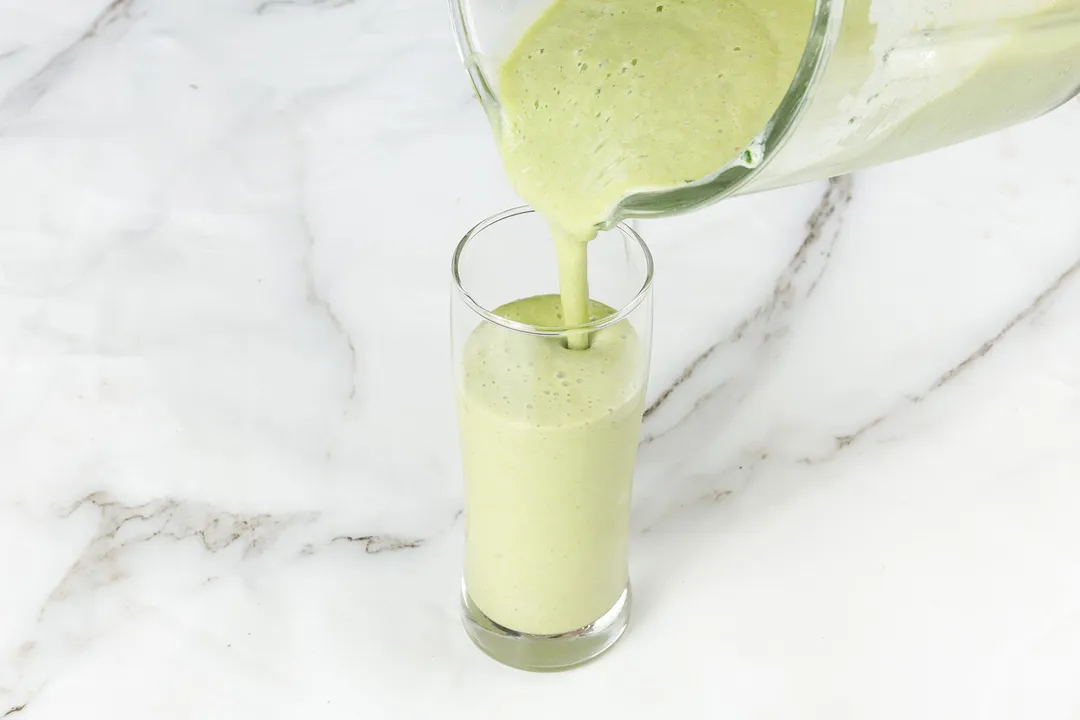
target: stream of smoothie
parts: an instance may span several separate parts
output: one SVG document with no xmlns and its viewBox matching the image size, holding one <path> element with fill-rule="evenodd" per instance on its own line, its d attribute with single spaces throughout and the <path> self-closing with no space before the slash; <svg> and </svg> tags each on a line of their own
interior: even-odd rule
<svg viewBox="0 0 1080 720">
<path fill-rule="evenodd" d="M 595 236 L 597 226 L 608 220 L 619 201 L 631 193 L 680 185 L 703 178 L 736 157 L 771 118 L 795 74 L 808 34 L 814 8 L 814 0 L 619 0 L 559 0 L 532 25 L 503 64 L 498 80 L 503 112 L 498 140 L 506 171 L 516 191 L 550 222 L 559 259 L 561 287 L 568 324 L 587 321 L 586 243 Z"/>
<path fill-rule="evenodd" d="M 815 0 L 558 0 L 528 29 L 500 69 L 499 92 L 503 111 L 497 138 L 507 174 L 516 191 L 549 222 L 557 261 L 560 294 L 525 298 L 497 309 L 496 314 L 534 326 L 573 326 L 610 315 L 614 310 L 588 295 L 587 246 L 624 196 L 644 190 L 666 188 L 701 179 L 736 157 L 769 120 L 795 74 L 809 30 Z M 614 606 L 628 585 L 627 536 L 630 491 L 644 399 L 648 357 L 630 321 L 623 320 L 598 331 L 566 338 L 530 335 L 483 323 L 466 341 L 459 405 L 467 495 L 466 585 L 473 602 L 495 623 L 520 632 L 550 636 L 583 628 Z"/>
</svg>

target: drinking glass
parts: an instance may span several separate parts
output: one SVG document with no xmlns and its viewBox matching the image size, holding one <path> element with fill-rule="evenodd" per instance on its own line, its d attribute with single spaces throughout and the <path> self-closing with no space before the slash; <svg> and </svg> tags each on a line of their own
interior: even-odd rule
<svg viewBox="0 0 1080 720">
<path fill-rule="evenodd" d="M 626 628 L 632 606 L 628 573 L 628 531 L 631 489 L 650 359 L 652 256 L 640 236 L 625 223 L 602 232 L 588 245 L 589 323 L 570 327 L 563 325 L 554 242 L 545 221 L 528 207 L 517 207 L 484 220 L 464 235 L 453 256 L 452 346 L 465 491 L 465 562 L 462 589 L 462 618 L 467 633 L 482 650 L 506 665 L 531 670 L 555 670 L 585 662 L 612 646 Z M 575 341 L 585 335 L 587 350 Z"/>
</svg>

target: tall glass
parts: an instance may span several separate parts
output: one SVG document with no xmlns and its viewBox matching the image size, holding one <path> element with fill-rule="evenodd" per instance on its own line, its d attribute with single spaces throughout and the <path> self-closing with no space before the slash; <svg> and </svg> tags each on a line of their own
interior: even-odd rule
<svg viewBox="0 0 1080 720">
<path fill-rule="evenodd" d="M 628 529 L 631 489 L 650 359 L 652 258 L 641 237 L 625 224 L 601 233 L 589 245 L 590 322 L 570 328 L 563 325 L 554 244 L 545 222 L 529 208 L 519 207 L 484 220 L 465 235 L 453 256 L 452 346 L 465 490 L 465 565 L 462 593 L 462 618 L 469 636 L 482 650 L 505 664 L 528 670 L 555 670 L 584 662 L 609 648 L 625 630 L 631 606 L 628 576 Z M 588 335 L 588 349 L 570 349 L 568 338 Z"/>
</svg>

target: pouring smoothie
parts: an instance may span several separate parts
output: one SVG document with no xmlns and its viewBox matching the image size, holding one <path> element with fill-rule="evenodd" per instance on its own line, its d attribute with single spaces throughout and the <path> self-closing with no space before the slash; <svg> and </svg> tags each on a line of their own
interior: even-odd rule
<svg viewBox="0 0 1080 720">
<path fill-rule="evenodd" d="M 507 175 L 517 192 L 548 220 L 557 258 L 560 323 L 579 326 L 597 312 L 588 284 L 589 243 L 599 229 L 628 216 L 675 213 L 736 192 L 825 177 L 928 150 L 1036 116 L 1080 91 L 1080 0 L 558 0 L 533 22 L 495 71 L 476 34 L 477 28 L 506 28 L 507 23 L 476 23 L 468 5 L 498 8 L 496 15 L 520 11 L 527 1 L 450 0 L 466 64 L 494 127 Z M 637 397 L 645 388 L 594 376 L 598 357 L 633 368 L 621 355 L 636 344 L 588 332 L 570 333 L 563 338 L 509 338 L 481 327 L 463 359 L 466 377 L 485 377 L 484 387 L 458 382 L 467 486 L 467 586 L 476 589 L 477 612 L 488 613 L 509 633 L 589 635 L 594 626 L 570 628 L 600 613 L 625 582 L 628 499 L 640 412 Z M 614 426 L 583 421 L 571 392 L 561 413 L 535 414 L 523 423 L 516 387 L 544 393 L 553 358 L 588 381 L 590 401 L 619 414 Z M 484 375 L 482 364 L 495 355 L 544 358 L 522 374 Z M 501 309 L 527 325 L 542 323 L 555 298 L 514 302 Z M 489 393 L 516 399 L 508 406 L 482 400 Z M 585 490 L 603 499 L 592 505 L 577 502 Z M 617 425 L 619 442 L 598 440 Z"/>
<path fill-rule="evenodd" d="M 579 242 L 588 240 L 594 227 L 607 220 L 620 199 L 633 192 L 666 188 L 696 181 L 721 167 L 739 153 L 767 123 L 794 77 L 809 32 L 814 0 L 560 0 L 535 22 L 505 61 L 498 78 L 503 112 L 497 133 L 506 172 L 516 191 L 562 233 Z"/>
<path fill-rule="evenodd" d="M 588 246 L 621 198 L 631 192 L 689 182 L 735 157 L 774 112 L 795 72 L 810 23 L 814 0 L 560 0 L 536 21 L 504 63 L 499 78 L 504 105 L 497 141 L 513 187 L 549 222 L 557 262 L 559 294 L 525 298 L 496 309 L 494 314 L 527 327 L 576 327 L 616 312 L 588 293 Z M 580 634 L 627 597 L 627 548 L 630 492 L 647 375 L 647 353 L 630 322 L 624 321 L 594 332 L 569 332 L 560 337 L 536 335 L 489 323 L 476 327 L 461 351 L 458 399 L 466 489 L 466 601 L 504 630 L 535 636 Z"/>
</svg>

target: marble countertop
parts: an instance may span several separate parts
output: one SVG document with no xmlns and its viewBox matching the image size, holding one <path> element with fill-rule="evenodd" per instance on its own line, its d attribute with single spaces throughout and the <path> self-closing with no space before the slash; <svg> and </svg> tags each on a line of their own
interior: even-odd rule
<svg viewBox="0 0 1080 720">
<path fill-rule="evenodd" d="M 461 495 L 448 359 L 449 252 L 472 222 L 515 203 L 453 47 L 444 7 L 421 0 L 10 0 L 0 3 L 0 542 L 0 716 L 22 719 L 608 717 L 617 713 L 682 718 L 972 719 L 1080 717 L 1080 182 L 1080 101 L 1022 127 L 921 158 L 831 181 L 740 199 L 682 218 L 638 224 L 657 255 L 656 351 L 633 512 L 634 625 L 603 660 L 567 674 L 535 675 L 503 668 L 473 648 L 457 622 Z"/>
</svg>

